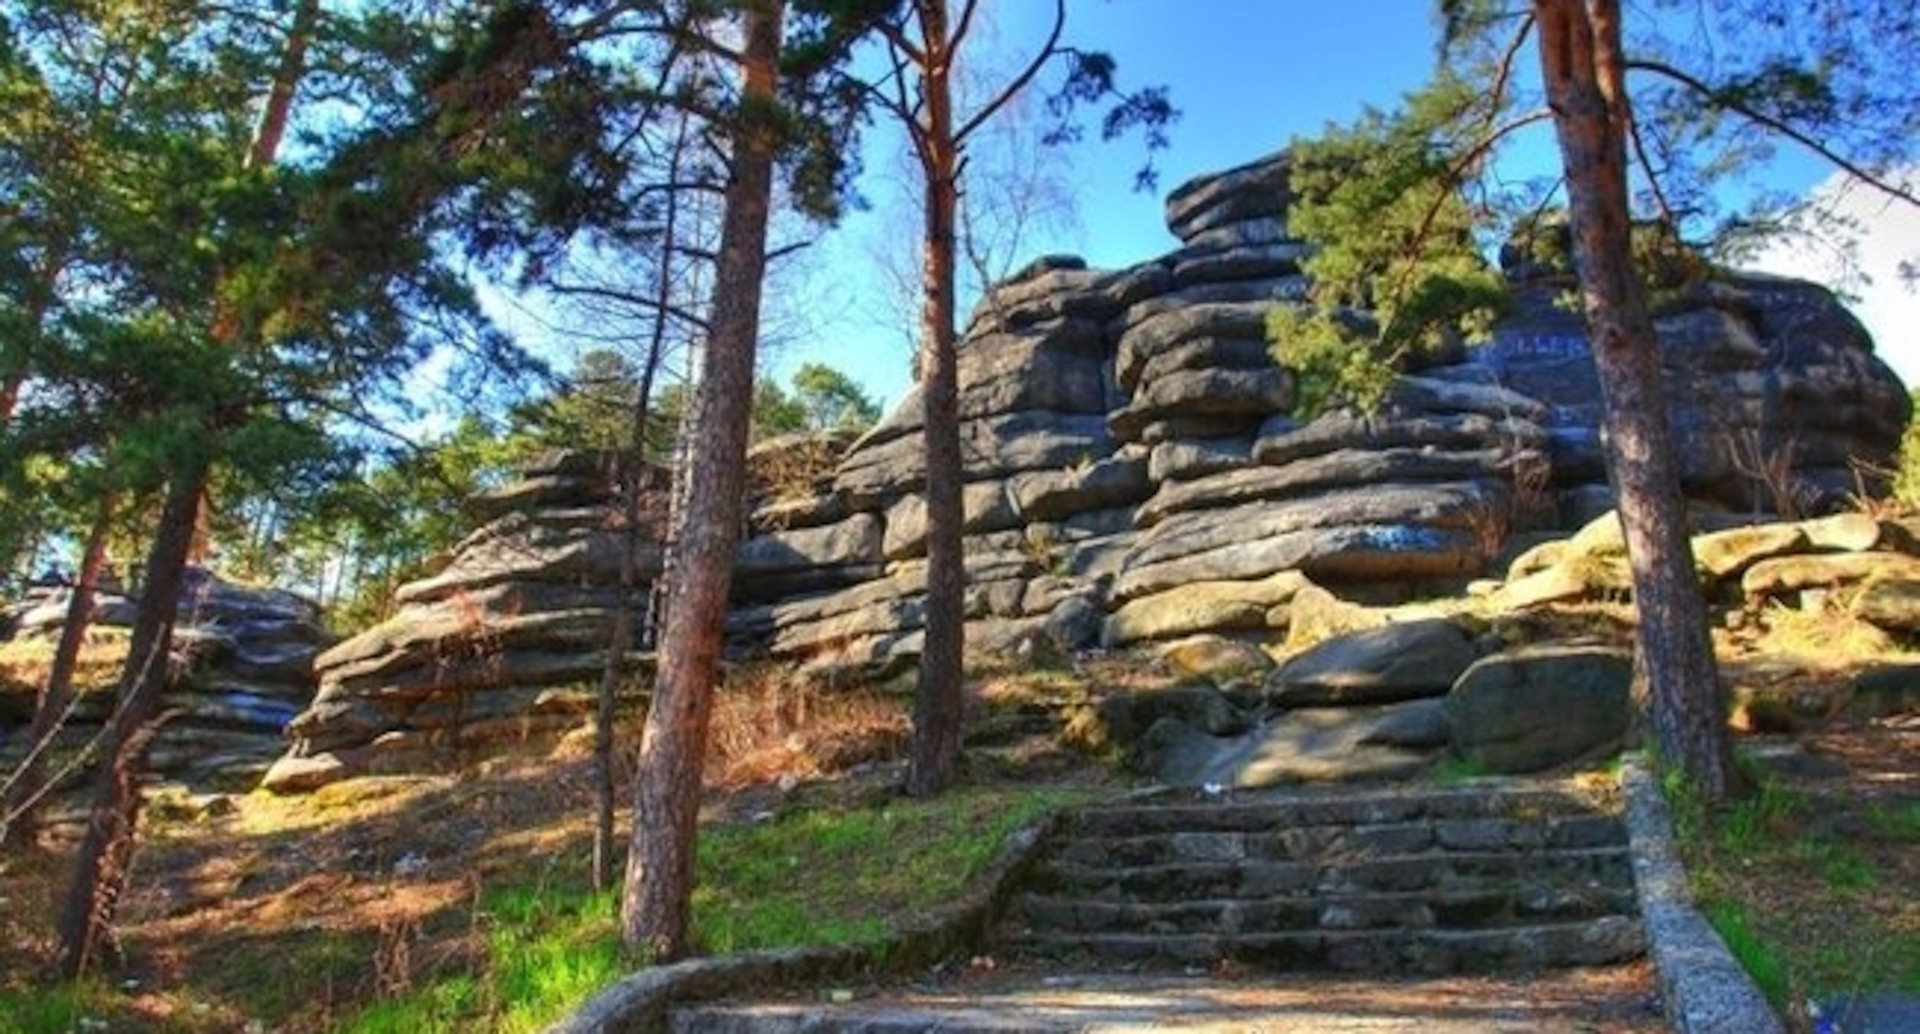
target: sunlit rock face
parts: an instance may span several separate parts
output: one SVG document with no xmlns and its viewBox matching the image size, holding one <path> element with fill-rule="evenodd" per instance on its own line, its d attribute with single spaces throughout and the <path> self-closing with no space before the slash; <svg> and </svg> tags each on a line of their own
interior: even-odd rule
<svg viewBox="0 0 1920 1034">
<path fill-rule="evenodd" d="M 1375 411 L 1340 409 L 1306 420 L 1296 413 L 1293 376 L 1273 361 L 1265 317 L 1275 305 L 1302 304 L 1304 245 L 1287 234 L 1287 160 L 1280 154 L 1181 186 L 1168 198 L 1167 221 L 1181 247 L 1123 271 L 1090 270 L 1074 258 L 1044 258 L 992 291 L 975 311 L 960 349 L 971 642 L 995 646 L 1046 633 L 1085 647 L 1095 625 L 1070 618 L 1086 608 L 1102 614 L 1196 582 L 1249 581 L 1297 570 L 1320 582 L 1394 589 L 1473 575 L 1502 549 L 1515 527 L 1574 528 L 1611 505 L 1602 456 L 1599 386 L 1580 319 L 1561 298 L 1570 283 L 1541 268 L 1515 277 L 1516 311 L 1489 342 L 1405 375 Z M 1791 508 L 1815 511 L 1864 486 L 1855 472 L 1892 456 L 1907 409 L 1905 394 L 1858 325 L 1824 288 L 1796 281 L 1726 275 L 1665 306 L 1657 321 L 1686 489 L 1697 505 L 1759 516 Z M 844 458 L 828 493 L 837 522 L 858 525 L 866 562 L 877 520 L 882 573 L 833 591 L 761 599 L 735 613 L 732 626 L 781 657 L 808 658 L 822 670 L 885 674 L 911 663 L 918 650 L 924 526 L 919 401 L 911 395 Z"/>
<path fill-rule="evenodd" d="M 609 456 L 588 452 L 555 452 L 533 463 L 518 480 L 473 501 L 484 523 L 453 548 L 446 563 L 432 576 L 401 586 L 390 618 L 328 649 L 313 661 L 318 693 L 286 729 L 292 747 L 266 775 L 265 786 L 278 790 L 304 790 L 353 775 L 432 771 L 512 752 L 546 750 L 594 710 L 593 683 L 605 665 L 612 620 L 620 601 L 626 520 L 616 504 Z M 644 614 L 661 565 L 660 500 L 651 498 L 642 509 L 631 612 Z M 647 657 L 636 649 L 631 660 L 643 666 Z"/>
<path fill-rule="evenodd" d="M 291 592 L 230 582 L 200 568 L 189 568 L 184 578 L 161 711 L 166 715 L 148 750 L 149 767 L 156 775 L 202 787 L 250 786 L 284 748 L 283 729 L 314 697 L 313 659 L 333 640 L 321 624 L 317 605 Z M 51 586 L 30 590 L 26 597 L 0 614 L 0 637 L 24 646 L 38 639 L 49 659 L 67 615 L 70 590 Z M 101 690 L 81 694 L 53 746 L 54 758 L 63 759 L 97 738 L 112 709 L 114 693 Z M 0 772 L 12 768 L 26 752 L 33 686 L 0 697 Z M 110 585 L 97 593 L 90 623 L 93 638 L 127 633 L 135 618 L 136 602 Z"/>
<path fill-rule="evenodd" d="M 1174 251 L 1123 270 L 1092 270 L 1073 257 L 1044 257 L 987 294 L 971 317 L 959 347 L 969 650 L 1111 646 L 1193 632 L 1284 630 L 1291 608 L 1247 603 L 1285 572 L 1383 599 L 1449 586 L 1481 573 L 1520 528 L 1572 528 L 1611 505 L 1601 456 L 1599 389 L 1580 320 L 1560 303 L 1568 283 L 1549 269 L 1515 270 L 1516 312 L 1487 344 L 1405 373 L 1375 410 L 1299 414 L 1293 375 L 1272 360 L 1265 319 L 1273 306 L 1305 304 L 1304 245 L 1287 232 L 1287 160 L 1279 154 L 1179 187 L 1166 204 Z M 321 657 L 319 699 L 292 724 L 295 743 L 277 784 L 293 790 L 350 772 L 439 763 L 453 755 L 542 739 L 579 720 L 586 702 L 573 685 L 598 673 L 618 572 L 604 485 L 577 459 L 566 470 L 532 471 L 511 508 L 464 542 L 447 572 L 402 590 L 399 616 Z M 1758 517 L 1790 507 L 1816 511 L 1856 488 L 1854 471 L 1888 464 L 1907 414 L 1907 397 L 1860 327 L 1823 288 L 1796 281 L 1726 275 L 1664 305 L 1658 318 L 1672 419 L 1688 492 L 1698 507 Z M 764 493 L 740 550 L 728 640 L 739 655 L 770 655 L 825 680 L 890 678 L 916 662 L 923 623 L 926 537 L 921 403 L 914 393 L 854 443 L 815 443 L 809 476 Z M 1193 610 L 1190 586 L 1238 603 Z M 655 548 L 645 552 L 643 583 L 660 570 Z"/>
</svg>

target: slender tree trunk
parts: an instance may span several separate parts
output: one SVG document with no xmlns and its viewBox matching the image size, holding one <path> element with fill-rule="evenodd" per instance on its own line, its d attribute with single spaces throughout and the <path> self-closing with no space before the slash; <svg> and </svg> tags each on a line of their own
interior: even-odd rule
<svg viewBox="0 0 1920 1034">
<path fill-rule="evenodd" d="M 29 753 L 14 776 L 4 801 L 0 803 L 0 843 L 4 843 L 12 830 L 23 836 L 31 835 L 35 813 L 46 790 L 47 754 L 75 699 L 72 684 L 80 650 L 90 623 L 100 572 L 104 563 L 115 499 L 111 492 L 100 502 L 100 509 L 84 547 L 76 583 L 72 586 L 66 614 L 46 683 L 38 699 L 29 734 Z"/>
<path fill-rule="evenodd" d="M 1630 113 L 1624 88 L 1619 0 L 1536 0 L 1543 72 L 1567 174 L 1575 260 L 1601 385 L 1608 461 L 1629 554 L 1638 619 L 1638 637 L 1650 702 L 1648 718 L 1663 762 L 1676 764 L 1698 791 L 1717 799 L 1740 787 L 1726 727 L 1727 701 L 1713 657 L 1705 606 L 1695 577 L 1684 502 L 1664 396 L 1657 338 L 1631 258 L 1625 144 Z"/>
<path fill-rule="evenodd" d="M 200 500 L 207 481 L 208 464 L 202 456 L 185 463 L 170 484 L 147 560 L 145 583 L 116 707 L 105 733 L 104 765 L 96 777 L 93 807 L 59 923 L 58 974 L 72 980 L 90 969 L 111 944 L 111 926 L 128 880 L 141 799 L 139 782 L 161 697 L 169 675 L 169 649 Z"/>
<path fill-rule="evenodd" d="M 299 0 L 278 67 L 246 158 L 247 168 L 263 168 L 274 164 L 287 128 L 298 85 L 304 74 L 306 53 L 320 12 L 319 0 Z"/>
<path fill-rule="evenodd" d="M 637 586 L 637 531 L 634 525 L 638 510 L 633 460 L 623 456 L 617 459 L 620 501 L 624 520 L 618 596 L 611 621 L 606 654 L 597 696 L 593 747 L 595 782 L 595 819 L 592 852 L 592 881 L 595 891 L 607 890 L 613 884 L 614 796 L 613 745 L 618 686 L 625 671 L 625 661 L 631 642 L 631 628 L 635 609 L 630 599 Z"/>
<path fill-rule="evenodd" d="M 697 393 L 699 449 L 695 454 L 688 501 L 675 539 L 680 558 L 673 567 L 656 683 L 643 732 L 636 781 L 636 814 L 623 891 L 622 936 L 627 949 L 666 962 L 689 951 L 690 904 L 701 773 L 745 487 L 745 467 L 777 126 L 778 69 L 782 46 L 783 0 L 746 0 L 744 13 L 742 101 L 735 132 L 714 292 L 706 369 Z"/>
<path fill-rule="evenodd" d="M 642 512 L 641 495 L 646 468 L 646 441 L 654 383 L 665 354 L 669 305 L 673 297 L 672 270 L 678 235 L 679 199 L 670 195 L 662 229 L 653 323 L 632 410 L 632 453 L 622 457 L 620 491 L 624 518 L 620 587 L 597 704 L 594 752 L 596 783 L 595 836 L 593 850 L 593 880 L 596 891 L 612 886 L 614 825 L 613 725 L 616 719 L 616 694 L 633 638 Z M 668 181 L 678 181 L 686 139 L 684 118 L 672 149 L 668 171 Z"/>
<path fill-rule="evenodd" d="M 920 66 L 924 111 L 915 142 L 925 179 L 921 344 L 927 520 L 927 567 L 923 649 L 921 653 L 907 791 L 916 796 L 934 795 L 950 786 L 956 777 L 962 735 L 964 638 L 963 469 L 959 433 L 955 306 L 955 260 L 958 195 L 958 157 L 953 116 L 945 0 L 917 0 L 916 7 L 926 59 Z"/>
</svg>

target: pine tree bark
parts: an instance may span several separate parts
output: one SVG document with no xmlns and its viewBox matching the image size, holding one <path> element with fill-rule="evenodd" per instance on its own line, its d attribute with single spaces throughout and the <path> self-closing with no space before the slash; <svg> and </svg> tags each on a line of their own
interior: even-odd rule
<svg viewBox="0 0 1920 1034">
<path fill-rule="evenodd" d="M 95 778 L 94 801 L 59 922 L 57 972 L 63 979 L 77 979 L 101 959 L 112 943 L 112 924 L 128 881 L 141 800 L 139 783 L 169 671 L 170 645 L 201 498 L 208 481 L 207 459 L 197 456 L 183 463 L 170 484 L 146 562 L 146 575 L 117 703 L 104 735 L 104 766 Z"/>
<path fill-rule="evenodd" d="M 690 908 L 701 775 L 734 558 L 743 514 L 745 470 L 778 115 L 776 96 L 785 0 L 745 0 L 741 104 L 733 139 L 705 368 L 696 398 L 698 439 L 686 506 L 677 522 L 667 610 L 654 691 L 643 731 L 636 777 L 636 813 L 623 890 L 622 929 L 625 948 L 660 963 L 684 956 L 690 949 Z"/>
<path fill-rule="evenodd" d="M 111 492 L 104 497 L 84 547 L 76 582 L 72 587 L 63 624 L 45 686 L 38 697 L 29 732 L 29 753 L 14 775 L 4 800 L 0 802 L 0 845 L 11 836 L 22 837 L 31 835 L 36 810 L 46 791 L 47 753 L 74 700 L 72 684 L 82 644 L 90 622 L 116 500 Z"/>
<path fill-rule="evenodd" d="M 1657 338 L 1631 258 L 1626 146 L 1630 112 L 1625 90 L 1619 0 L 1536 0 L 1542 70 L 1566 171 L 1575 262 L 1601 386 L 1607 458 L 1629 554 L 1650 725 L 1662 762 L 1677 765 L 1694 788 L 1713 799 L 1739 789 L 1726 725 L 1727 695 L 1717 675 L 1703 599 L 1694 572 L 1685 507 L 1664 396 Z"/>
<path fill-rule="evenodd" d="M 921 337 L 921 382 L 926 479 L 927 565 L 923 642 L 916 694 L 907 791 L 914 796 L 931 796 L 949 787 L 956 778 L 962 736 L 964 639 L 963 468 L 959 434 L 957 358 L 955 320 L 955 260 L 958 195 L 958 147 L 955 136 L 950 75 L 952 66 L 945 0 L 915 0 L 925 58 L 920 64 L 924 109 L 921 126 L 914 136 L 925 184 Z"/>
</svg>

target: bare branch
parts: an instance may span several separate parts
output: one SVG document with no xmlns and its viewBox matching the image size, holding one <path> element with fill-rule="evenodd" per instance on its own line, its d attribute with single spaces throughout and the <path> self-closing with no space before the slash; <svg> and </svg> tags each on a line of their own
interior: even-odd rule
<svg viewBox="0 0 1920 1034">
<path fill-rule="evenodd" d="M 561 297 L 581 297 L 605 301 L 610 301 L 667 316 L 704 330 L 707 326 L 704 317 L 673 304 L 663 304 L 653 297 L 633 291 L 605 285 L 554 283 L 546 286 L 548 292 Z"/>
<path fill-rule="evenodd" d="M 1048 39 L 1023 71 L 1010 82 L 1005 88 L 964 123 L 954 134 L 954 142 L 958 147 L 977 129 L 993 116 L 1029 84 L 1045 64 L 1060 52 L 1058 46 L 1064 27 L 1066 15 L 1065 0 L 1055 0 L 1055 18 Z"/>
<path fill-rule="evenodd" d="M 1646 173 L 1649 185 L 1664 220 L 1676 229 L 1680 223 L 1654 169 L 1646 148 L 1639 120 L 1631 116 L 1626 120 L 1629 137 L 1635 156 Z"/>
<path fill-rule="evenodd" d="M 1489 93 L 1489 110 L 1497 111 L 1503 101 L 1506 88 L 1510 80 L 1515 60 L 1534 25 L 1535 16 L 1529 11 L 1522 18 L 1519 26 L 1504 50 L 1498 66 L 1498 72 Z"/>
<path fill-rule="evenodd" d="M 950 55 L 958 53 L 969 32 L 973 18 L 978 7 L 978 0 L 966 0 L 956 24 L 945 46 L 945 52 Z"/>
<path fill-rule="evenodd" d="M 1830 149 L 1803 131 L 1779 119 L 1741 103 L 1729 99 L 1704 82 L 1666 63 L 1648 60 L 1631 59 L 1624 62 L 1626 70 L 1647 72 L 1667 78 L 1707 98 L 1710 102 L 1791 140 L 1826 160 L 1841 170 L 1892 197 L 1920 208 L 1920 196 L 1901 186 L 1890 182 Z"/>
</svg>

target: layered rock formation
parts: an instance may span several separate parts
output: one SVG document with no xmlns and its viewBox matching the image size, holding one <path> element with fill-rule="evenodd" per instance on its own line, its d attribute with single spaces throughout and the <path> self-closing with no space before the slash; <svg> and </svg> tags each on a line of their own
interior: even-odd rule
<svg viewBox="0 0 1920 1034">
<path fill-rule="evenodd" d="M 619 595 L 625 536 L 604 454 L 556 451 L 528 466 L 521 479 L 475 501 L 485 523 L 455 547 L 447 564 L 430 577 L 400 587 L 394 616 L 328 650 L 313 661 L 319 692 L 287 730 L 295 748 L 266 775 L 268 788 L 296 791 L 357 774 L 426 770 L 511 750 L 544 748 L 590 713 L 595 699 L 586 685 L 600 676 Z M 660 567 L 657 505 L 648 506 L 636 557 L 634 613 L 643 614 Z"/>
<path fill-rule="evenodd" d="M 194 784 L 251 784 L 284 749 L 283 729 L 313 699 L 312 659 L 332 640 L 321 624 L 317 605 L 290 592 L 231 583 L 199 569 L 188 569 L 173 641 L 172 676 L 161 707 L 169 714 L 150 750 L 150 767 L 160 775 Z M 44 639 L 48 658 L 66 618 L 69 590 L 56 587 L 35 590 L 0 619 L 11 640 Z M 112 708 L 111 692 L 83 693 L 54 747 L 61 756 L 93 740 Z M 98 593 L 91 623 L 97 629 L 126 629 L 134 620 L 135 602 L 116 592 Z M 31 715 L 31 699 L 23 694 L 20 707 L 6 708 L 16 725 L 6 738 L 0 771 L 10 767 L 27 748 L 26 727 Z"/>
<path fill-rule="evenodd" d="M 1402 375 L 1378 410 L 1296 414 L 1294 377 L 1271 358 L 1265 318 L 1273 306 L 1304 304 L 1303 244 L 1287 236 L 1287 161 L 1278 155 L 1179 187 L 1167 200 L 1167 221 L 1181 247 L 1126 270 L 1091 270 L 1076 258 L 1044 258 L 990 292 L 975 312 L 959 349 L 970 648 L 990 651 L 1044 638 L 1065 649 L 1122 645 L 1207 631 L 1283 633 L 1302 611 L 1293 594 L 1310 581 L 1377 597 L 1465 581 L 1503 551 L 1516 525 L 1571 527 L 1609 505 L 1600 455 L 1598 387 L 1578 319 L 1551 304 L 1561 285 L 1550 271 L 1524 270 L 1519 316 L 1501 326 L 1492 345 Z M 446 574 L 404 590 L 398 617 L 322 657 L 320 700 L 299 720 L 283 786 L 294 787 L 384 765 L 414 765 L 445 743 L 480 745 L 573 722 L 579 707 L 547 686 L 597 673 L 615 564 L 601 490 L 583 472 L 532 471 L 527 506 L 476 531 Z M 1791 502 L 1813 508 L 1853 485 L 1848 462 L 1891 457 L 1909 403 L 1858 325 L 1823 288 L 1791 281 L 1729 275 L 1671 304 L 1658 323 L 1688 490 L 1702 506 L 1757 515 Z M 741 550 L 729 631 L 738 647 L 805 664 L 812 677 L 878 679 L 906 670 L 919 654 L 925 571 L 921 403 L 912 393 L 809 488 L 760 507 Z"/>
<path fill-rule="evenodd" d="M 1518 315 L 1500 326 L 1492 343 L 1401 377 L 1380 409 L 1297 416 L 1292 375 L 1271 359 L 1265 316 L 1276 305 L 1301 304 L 1303 245 L 1286 234 L 1287 162 L 1277 155 L 1179 188 L 1167 200 L 1167 224 L 1183 245 L 1166 256 L 1120 271 L 1088 270 L 1074 258 L 1046 258 L 988 294 L 960 346 L 971 643 L 988 647 L 1046 632 L 1068 647 L 1116 645 L 1211 628 L 1286 627 L 1289 609 L 1243 599 L 1228 618 L 1180 617 L 1200 584 L 1245 598 L 1285 572 L 1381 595 L 1478 573 L 1518 525 L 1572 528 L 1610 506 L 1600 446 L 1599 386 L 1579 318 L 1555 303 L 1566 282 L 1547 269 L 1515 267 Z M 1658 322 L 1687 491 L 1700 505 L 1759 516 L 1790 504 L 1816 510 L 1859 486 L 1850 463 L 1890 457 L 1909 408 L 1905 394 L 1857 323 L 1826 290 L 1803 282 L 1725 275 L 1670 303 Z M 832 560 L 846 583 L 803 594 L 747 589 L 733 625 L 779 657 L 806 658 L 820 670 L 885 675 L 917 654 L 924 532 L 919 401 L 913 396 L 850 450 L 816 510 L 832 520 L 792 522 L 749 543 L 749 551 Z M 851 547 L 829 557 L 810 547 L 831 539 Z"/>
<path fill-rule="evenodd" d="M 1468 595 L 1409 606 L 1367 608 L 1350 605 L 1338 628 L 1303 650 L 1259 649 L 1225 635 L 1200 634 L 1158 645 L 1157 652 L 1182 683 L 1104 698 L 1079 709 L 1067 727 L 1070 739 L 1119 752 L 1141 773 L 1176 785 L 1250 787 L 1290 782 L 1404 775 L 1450 755 L 1476 771 L 1527 773 L 1613 750 L 1629 730 L 1632 660 L 1624 624 L 1612 635 L 1557 641 L 1550 610 L 1573 605 L 1593 617 L 1595 605 L 1628 601 L 1625 547 L 1617 517 L 1608 513 L 1571 536 L 1550 541 L 1515 558 L 1503 579 L 1478 582 Z M 1828 517 L 1703 530 L 1692 538 L 1702 589 L 1720 626 L 1736 630 L 1788 621 L 1823 621 L 1833 637 L 1870 635 L 1870 627 L 1911 643 L 1920 633 L 1920 611 L 1894 602 L 1920 600 L 1920 522 L 1847 512 Z M 1760 655 L 1724 664 L 1739 725 L 1764 732 L 1813 727 L 1838 716 L 1866 719 L 1911 711 L 1920 696 L 1920 669 L 1908 664 L 1869 665 L 1851 676 L 1817 675 L 1783 658 Z M 1308 581 L 1285 579 L 1294 626 L 1322 604 Z M 1702 513 L 1701 524 L 1723 523 Z"/>
</svg>

